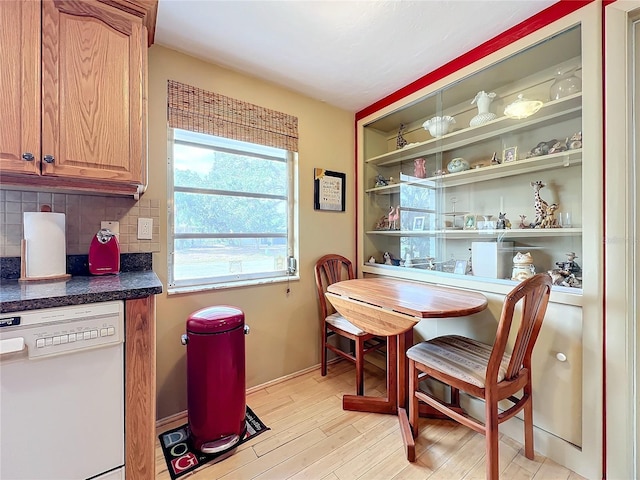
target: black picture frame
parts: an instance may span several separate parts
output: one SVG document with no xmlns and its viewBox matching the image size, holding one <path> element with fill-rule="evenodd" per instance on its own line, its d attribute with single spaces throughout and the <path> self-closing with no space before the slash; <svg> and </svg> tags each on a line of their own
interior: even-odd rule
<svg viewBox="0 0 640 480">
<path fill-rule="evenodd" d="M 346 174 L 344 173 L 327 170 L 320 168 L 314 168 L 314 210 L 345 212 L 346 187 Z"/>
</svg>

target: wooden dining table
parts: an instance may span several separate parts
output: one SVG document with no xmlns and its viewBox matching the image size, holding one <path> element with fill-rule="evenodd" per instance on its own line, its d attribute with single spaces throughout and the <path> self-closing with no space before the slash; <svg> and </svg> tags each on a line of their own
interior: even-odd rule
<svg viewBox="0 0 640 480">
<path fill-rule="evenodd" d="M 410 281 L 387 277 L 368 277 L 337 282 L 328 286 L 325 296 L 340 314 L 365 332 L 388 337 L 387 348 L 386 397 L 347 395 L 343 396 L 343 409 L 348 410 L 392 414 L 398 414 L 403 439 L 408 456 L 415 455 L 415 445 L 407 415 L 408 395 L 408 364 L 405 353 L 407 349 L 413 345 L 413 327 L 422 319 L 457 317 L 472 315 L 487 308 L 487 299 L 481 293 L 450 287 Z"/>
</svg>

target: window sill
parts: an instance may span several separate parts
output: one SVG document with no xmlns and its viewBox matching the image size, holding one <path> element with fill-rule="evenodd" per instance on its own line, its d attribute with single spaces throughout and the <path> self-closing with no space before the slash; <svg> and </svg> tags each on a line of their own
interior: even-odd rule
<svg viewBox="0 0 640 480">
<path fill-rule="evenodd" d="M 172 287 L 167 287 L 167 294 L 172 295 L 193 293 L 242 287 L 250 287 L 277 283 L 281 283 L 293 281 L 299 281 L 300 277 L 297 273 L 296 275 L 276 277 L 271 278 L 240 281 L 215 284 L 197 285 L 192 286 Z"/>
</svg>

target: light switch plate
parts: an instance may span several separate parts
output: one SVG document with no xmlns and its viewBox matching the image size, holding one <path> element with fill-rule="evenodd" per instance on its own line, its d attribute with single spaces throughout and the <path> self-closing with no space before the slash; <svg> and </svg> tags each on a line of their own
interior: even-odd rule
<svg viewBox="0 0 640 480">
<path fill-rule="evenodd" d="M 137 239 L 147 239 L 152 240 L 153 222 L 153 218 L 138 218 L 138 230 Z"/>
</svg>

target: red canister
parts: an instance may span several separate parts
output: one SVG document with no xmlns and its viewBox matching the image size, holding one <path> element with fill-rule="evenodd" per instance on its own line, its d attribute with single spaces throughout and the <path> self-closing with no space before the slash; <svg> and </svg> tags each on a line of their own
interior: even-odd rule
<svg viewBox="0 0 640 480">
<path fill-rule="evenodd" d="M 187 347 L 187 386 L 188 418 L 191 440 L 195 448 L 205 453 L 216 453 L 231 449 L 243 437 L 246 427 L 245 420 L 246 410 L 245 361 L 245 334 L 249 331 L 244 322 L 244 313 L 236 307 L 223 305 L 204 308 L 193 313 L 187 318 L 186 331 L 183 340 Z"/>
</svg>

